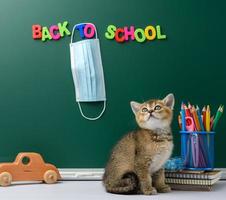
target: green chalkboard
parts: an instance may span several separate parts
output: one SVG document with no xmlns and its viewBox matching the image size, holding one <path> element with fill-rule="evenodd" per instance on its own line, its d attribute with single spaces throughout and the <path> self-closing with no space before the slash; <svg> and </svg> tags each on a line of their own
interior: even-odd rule
<svg viewBox="0 0 226 200">
<path fill-rule="evenodd" d="M 100 0 L 93 1 L 87 0 L 64 0 L 60 1 L 50 0 L 43 1 L 27 0 L 0 0 L 0 147 L 0 161 L 12 161 L 17 153 L 23 151 L 31 151 L 40 152 L 47 161 L 55 163 L 59 167 L 104 167 L 112 146 L 127 132 L 135 128 L 136 124 L 129 104 L 130 100 L 142 101 L 152 98 L 162 98 L 171 91 L 175 94 L 176 102 L 173 129 L 175 144 L 174 155 L 180 155 L 180 137 L 178 133 L 177 117 L 181 101 L 188 100 L 198 105 L 211 104 L 214 112 L 221 103 L 226 104 L 226 66 L 225 51 L 226 43 L 225 8 L 226 4 L 222 1 L 200 0 L 181 1 L 177 0 L 142 0 L 138 2 L 129 0 L 122 1 Z M 47 27 L 64 21 L 70 22 L 68 27 L 71 31 L 74 24 L 82 22 L 91 22 L 95 24 L 98 30 L 100 40 L 105 79 L 107 99 L 107 108 L 103 117 L 95 122 L 86 120 L 81 117 L 76 100 L 70 66 L 70 54 L 69 49 L 70 37 L 66 36 L 58 41 L 48 41 L 44 43 L 40 41 L 33 40 L 31 28 L 33 24 L 40 24 Z M 109 23 L 121 27 L 132 25 L 143 28 L 149 25 L 160 25 L 163 33 L 167 35 L 167 40 L 156 40 L 144 43 L 130 42 L 121 44 L 105 38 L 104 34 Z M 226 161 L 223 150 L 226 144 L 226 120 L 224 115 L 217 128 L 217 133 L 215 138 L 216 162 L 216 167 L 226 167 Z M 99 112 L 101 104 L 87 104 L 85 111 L 94 114 Z"/>
</svg>

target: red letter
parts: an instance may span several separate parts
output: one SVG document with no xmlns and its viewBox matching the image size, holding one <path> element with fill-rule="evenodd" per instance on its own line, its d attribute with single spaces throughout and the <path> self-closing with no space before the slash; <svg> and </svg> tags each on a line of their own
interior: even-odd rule
<svg viewBox="0 0 226 200">
<path fill-rule="evenodd" d="M 32 34 L 33 39 L 41 39 L 42 37 L 42 27 L 39 25 L 33 25 L 32 28 L 33 36 Z"/>
<path fill-rule="evenodd" d="M 124 29 L 120 28 L 118 28 L 115 33 L 115 40 L 118 42 L 124 42 L 125 39 L 124 36 L 119 37 L 119 34 L 122 33 L 123 34 L 124 33 Z"/>
</svg>

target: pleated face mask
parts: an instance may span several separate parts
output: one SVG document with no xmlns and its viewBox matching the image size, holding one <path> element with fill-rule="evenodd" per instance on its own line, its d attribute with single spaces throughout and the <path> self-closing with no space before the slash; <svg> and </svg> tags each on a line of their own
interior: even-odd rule
<svg viewBox="0 0 226 200">
<path fill-rule="evenodd" d="M 101 58 L 100 45 L 99 40 L 97 37 L 97 33 L 95 25 L 90 23 L 84 23 L 91 25 L 95 28 L 95 38 L 91 39 L 86 39 L 79 41 L 74 42 L 74 32 L 77 26 L 82 24 L 78 24 L 73 27 L 70 46 L 71 68 L 75 89 L 76 97 L 81 115 L 86 119 L 91 120 L 95 120 L 100 118 L 103 114 L 105 110 L 106 106 L 106 97 L 104 77 L 102 62 Z M 84 113 L 81 106 L 80 102 L 99 102 L 103 101 L 103 109 L 97 117 L 87 117 Z"/>
</svg>

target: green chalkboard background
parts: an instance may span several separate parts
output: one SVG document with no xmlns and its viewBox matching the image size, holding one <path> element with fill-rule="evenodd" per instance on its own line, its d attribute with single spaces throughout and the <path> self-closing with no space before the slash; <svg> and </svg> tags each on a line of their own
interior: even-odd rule
<svg viewBox="0 0 226 200">
<path fill-rule="evenodd" d="M 43 1 L 31 0 L 0 0 L 0 161 L 12 161 L 17 153 L 23 151 L 33 151 L 42 153 L 45 159 L 54 163 L 59 167 L 104 167 L 112 147 L 121 136 L 137 126 L 129 104 L 131 100 L 142 101 L 152 98 L 162 98 L 171 91 L 175 94 L 176 102 L 173 129 L 175 144 L 174 155 L 180 155 L 180 137 L 178 133 L 177 117 L 181 101 L 189 100 L 194 104 L 211 104 L 214 113 L 220 103 L 226 104 L 226 39 L 225 8 L 226 4 L 219 0 L 192 0 L 188 1 L 170 0 L 142 0 L 138 2 L 129 0 L 98 0 L 94 1 L 88 0 L 64 0 L 60 1 L 50 0 Z M 74 87 L 70 67 L 69 47 L 70 37 L 65 37 L 58 41 L 41 42 L 32 40 L 31 26 L 38 23 L 46 27 L 66 20 L 69 22 L 70 31 L 74 24 L 82 22 L 93 22 L 97 27 L 101 44 L 102 58 L 105 76 L 107 99 L 107 108 L 103 117 L 99 120 L 94 122 L 83 119 L 80 114 L 75 99 Z M 143 28 L 149 25 L 161 25 L 163 33 L 167 34 L 167 40 L 163 41 L 157 40 L 141 44 L 136 42 L 131 42 L 120 44 L 112 40 L 107 40 L 104 36 L 108 24 L 114 24 L 118 27 L 128 26 L 132 25 Z M 216 167 L 226 167 L 225 149 L 226 143 L 226 119 L 224 115 L 217 128 L 217 133 L 215 138 L 216 162 Z M 99 112 L 101 104 L 86 105 L 86 111 L 92 115 Z"/>
</svg>

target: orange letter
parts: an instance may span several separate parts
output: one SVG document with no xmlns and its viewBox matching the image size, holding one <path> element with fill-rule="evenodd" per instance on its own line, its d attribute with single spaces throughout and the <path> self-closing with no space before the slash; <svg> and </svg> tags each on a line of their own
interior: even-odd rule
<svg viewBox="0 0 226 200">
<path fill-rule="evenodd" d="M 124 33 L 124 29 L 120 28 L 118 28 L 115 33 L 115 40 L 118 42 L 124 42 L 125 39 L 124 36 L 119 37 L 120 32 L 121 33 Z"/>
</svg>

